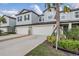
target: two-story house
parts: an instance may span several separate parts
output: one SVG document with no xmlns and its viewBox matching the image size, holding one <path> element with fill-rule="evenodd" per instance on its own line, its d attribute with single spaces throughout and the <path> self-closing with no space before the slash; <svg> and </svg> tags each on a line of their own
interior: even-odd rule
<svg viewBox="0 0 79 59">
<path fill-rule="evenodd" d="M 51 35 L 56 25 L 56 21 L 55 16 L 56 12 L 55 8 L 51 7 L 51 11 L 50 11 L 47 9 L 46 8 L 43 12 L 43 15 L 40 16 L 41 20 L 38 22 L 36 23 L 38 24 L 33 25 L 32 23 L 32 34 L 35 35 Z M 73 27 L 79 26 L 79 9 L 72 9 L 74 10 L 70 10 L 72 11 L 68 13 L 64 13 L 63 11 L 60 11 L 60 22 L 61 30 L 60 28 L 62 34 L 64 32 L 62 31 L 67 31 L 71 29 Z"/>
<path fill-rule="evenodd" d="M 2 22 L 1 22 L 0 26 L 0 30 L 2 30 L 4 32 L 14 32 L 15 31 L 16 19 L 16 18 L 9 16 L 5 15 L 1 16 L 4 17 L 4 21 Z"/>
<path fill-rule="evenodd" d="M 20 11 L 16 16 L 16 33 L 19 34 L 29 34 L 30 33 L 31 35 L 30 27 L 31 29 L 31 24 L 34 24 L 39 22 L 39 15 L 33 11 L 32 10 L 24 9 Z"/>
<path fill-rule="evenodd" d="M 68 13 L 64 13 L 63 11 L 60 11 L 60 24 L 64 31 L 65 30 L 66 31 L 72 29 L 70 28 L 75 27 L 79 25 L 79 8 L 77 9 L 70 10 L 72 11 Z M 55 17 L 54 19 L 56 13 L 55 9 L 51 7 L 51 11 L 47 10 L 49 9 L 44 10 L 44 22 L 49 22 L 47 23 L 54 24 L 56 21 Z M 51 28 L 53 26 L 52 24 Z M 51 31 L 51 30 L 50 29 L 50 31 Z"/>
<path fill-rule="evenodd" d="M 56 24 L 56 20 L 55 17 L 56 11 L 54 7 L 51 7 L 51 11 L 50 11 L 47 9 L 46 9 L 43 11 L 43 15 L 38 15 L 38 14 L 31 10 L 23 9 L 20 13 L 16 15 L 16 30 L 17 34 L 29 34 L 30 33 L 34 35 L 51 35 Z M 70 10 L 72 11 L 68 13 L 64 13 L 63 11 L 60 11 L 60 22 L 61 28 L 65 30 L 70 30 L 74 25 L 74 27 L 79 24 L 79 9 L 72 9 L 74 10 Z M 61 32 L 63 32 L 62 29 Z"/>
</svg>

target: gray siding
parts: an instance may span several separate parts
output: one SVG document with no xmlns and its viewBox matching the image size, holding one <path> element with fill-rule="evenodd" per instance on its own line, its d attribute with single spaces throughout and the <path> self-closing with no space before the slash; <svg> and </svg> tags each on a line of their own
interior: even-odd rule
<svg viewBox="0 0 79 59">
<path fill-rule="evenodd" d="M 13 27 L 14 26 L 16 25 L 16 19 L 9 19 L 9 26 Z"/>
<path fill-rule="evenodd" d="M 32 23 L 38 23 L 39 21 L 39 16 L 33 13 L 31 15 L 32 19 Z"/>
</svg>

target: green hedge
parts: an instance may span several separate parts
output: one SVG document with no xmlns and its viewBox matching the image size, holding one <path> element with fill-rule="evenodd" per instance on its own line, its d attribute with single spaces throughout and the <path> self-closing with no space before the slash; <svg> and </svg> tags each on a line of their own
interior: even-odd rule
<svg viewBox="0 0 79 59">
<path fill-rule="evenodd" d="M 67 49 L 66 50 L 74 52 L 79 53 L 79 40 L 67 39 L 62 39 L 58 41 L 58 47 L 63 49 Z M 56 36 L 49 36 L 48 35 L 47 40 L 51 45 L 52 43 L 52 46 L 55 46 L 56 38 Z"/>
<path fill-rule="evenodd" d="M 70 31 L 64 32 L 68 39 L 79 40 L 79 27 L 75 27 L 77 28 L 72 28 Z"/>
<path fill-rule="evenodd" d="M 79 53 L 79 41 L 77 40 L 65 39 L 67 40 L 59 40 L 58 44 L 60 48 L 63 48 L 70 51 Z"/>
</svg>

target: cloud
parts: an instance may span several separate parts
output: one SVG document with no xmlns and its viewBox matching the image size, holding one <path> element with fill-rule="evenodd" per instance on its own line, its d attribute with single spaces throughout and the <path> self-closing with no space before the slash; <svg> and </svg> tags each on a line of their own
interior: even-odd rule
<svg viewBox="0 0 79 59">
<path fill-rule="evenodd" d="M 13 16 L 18 13 L 18 10 L 14 9 L 10 10 L 5 10 L 7 9 L 3 10 L 0 10 L 0 16 L 5 15 Z"/>
</svg>

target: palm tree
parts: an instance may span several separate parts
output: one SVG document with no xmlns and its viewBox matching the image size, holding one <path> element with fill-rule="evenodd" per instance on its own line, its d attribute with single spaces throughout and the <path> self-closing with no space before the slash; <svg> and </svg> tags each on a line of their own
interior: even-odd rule
<svg viewBox="0 0 79 59">
<path fill-rule="evenodd" d="M 60 3 L 52 3 L 55 5 L 56 13 L 55 17 L 56 21 L 56 28 L 57 32 L 56 45 L 56 49 L 57 51 L 58 44 L 58 40 L 60 40 Z M 46 3 L 45 6 L 46 8 L 46 4 L 48 9 L 50 12 L 51 10 L 51 3 Z M 64 6 L 64 12 L 70 12 L 70 8 L 69 8 L 66 6 Z"/>
<path fill-rule="evenodd" d="M 5 22 L 5 18 L 3 16 L 1 17 L 0 15 L 0 26 L 1 28 L 1 22 Z M 2 30 L 0 28 L 0 35 L 1 35 Z"/>
</svg>

